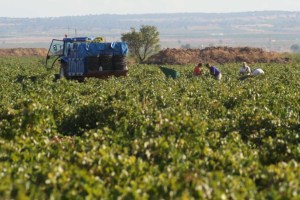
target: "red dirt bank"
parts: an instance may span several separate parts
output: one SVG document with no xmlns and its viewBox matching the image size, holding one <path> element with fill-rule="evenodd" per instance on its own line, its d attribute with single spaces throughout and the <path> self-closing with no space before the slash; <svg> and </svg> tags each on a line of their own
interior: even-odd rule
<svg viewBox="0 0 300 200">
<path fill-rule="evenodd" d="M 156 54 L 150 57 L 147 62 L 149 64 L 173 64 L 177 65 L 188 64 L 195 64 L 200 62 L 219 63 L 223 64 L 224 63 L 234 63 L 238 62 L 259 63 L 284 63 L 288 61 L 288 58 L 284 58 L 281 54 L 274 52 L 266 52 L 259 48 L 241 47 L 236 48 L 230 47 L 209 47 L 204 49 L 167 49 L 163 50 Z"/>
</svg>

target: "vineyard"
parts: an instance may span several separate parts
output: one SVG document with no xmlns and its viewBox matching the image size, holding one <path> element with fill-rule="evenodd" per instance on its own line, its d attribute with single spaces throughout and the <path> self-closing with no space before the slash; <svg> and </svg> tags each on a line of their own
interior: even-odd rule
<svg viewBox="0 0 300 200">
<path fill-rule="evenodd" d="M 241 64 L 225 64 L 217 66 L 223 72 L 223 78 L 219 83 L 207 74 L 202 77 L 192 77 L 193 66 L 167 66 L 181 72 L 178 79 L 167 78 L 156 65 L 129 65 L 129 76 L 104 80 L 92 78 L 83 83 L 61 79 L 54 82 L 55 69 L 48 71 L 43 67 L 44 61 L 37 58 L 16 58 L 8 57 L 0 59 L 0 199 L 300 199 L 300 97 L 299 90 L 300 64 L 261 64 L 251 65 L 252 69 L 259 67 L 266 71 L 264 76 L 239 80 L 237 75 Z"/>
</svg>

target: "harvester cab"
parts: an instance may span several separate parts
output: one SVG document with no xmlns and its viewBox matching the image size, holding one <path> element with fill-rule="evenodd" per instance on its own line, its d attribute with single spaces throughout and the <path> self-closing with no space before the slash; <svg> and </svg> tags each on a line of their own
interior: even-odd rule
<svg viewBox="0 0 300 200">
<path fill-rule="evenodd" d="M 104 78 L 111 76 L 126 76 L 128 72 L 126 58 L 128 51 L 128 47 L 126 43 L 122 42 L 103 42 L 103 40 L 100 36 L 94 39 L 87 37 L 66 38 L 62 40 L 53 39 L 47 54 L 46 61 L 46 67 L 52 69 L 55 65 L 55 63 L 59 62 L 59 72 L 58 77 L 61 78 L 74 79 L 82 81 L 87 77 Z"/>
</svg>

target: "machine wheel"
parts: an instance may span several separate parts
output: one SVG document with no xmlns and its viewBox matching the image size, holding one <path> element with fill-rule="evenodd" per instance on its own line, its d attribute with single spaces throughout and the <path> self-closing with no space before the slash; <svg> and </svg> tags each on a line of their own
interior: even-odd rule
<svg viewBox="0 0 300 200">
<path fill-rule="evenodd" d="M 65 78 L 66 78 L 67 63 L 61 63 L 61 65 L 59 73 L 59 77 L 60 79 Z"/>
<path fill-rule="evenodd" d="M 65 78 L 64 68 L 62 67 L 61 66 L 59 73 L 59 77 L 60 79 Z"/>
</svg>

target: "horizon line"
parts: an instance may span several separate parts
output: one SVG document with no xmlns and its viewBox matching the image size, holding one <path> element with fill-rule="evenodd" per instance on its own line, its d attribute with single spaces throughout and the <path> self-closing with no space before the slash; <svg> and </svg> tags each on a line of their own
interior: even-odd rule
<svg viewBox="0 0 300 200">
<path fill-rule="evenodd" d="M 296 11 L 280 10 L 256 10 L 254 11 L 242 11 L 222 12 L 176 12 L 154 13 L 150 13 L 152 12 L 146 13 L 130 13 L 124 14 L 112 13 L 92 14 L 72 15 L 51 16 L 47 16 L 39 17 L 38 16 L 34 17 L 12 17 L 0 16 L 0 18 L 13 19 L 31 19 L 44 18 L 42 19 L 50 18 L 54 18 L 73 17 L 77 17 L 96 16 L 110 16 L 108 15 L 116 16 L 120 16 L 147 15 L 165 15 L 184 14 L 235 14 L 250 13 L 275 12 L 297 13 L 300 13 L 300 11 Z"/>
</svg>

